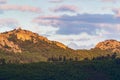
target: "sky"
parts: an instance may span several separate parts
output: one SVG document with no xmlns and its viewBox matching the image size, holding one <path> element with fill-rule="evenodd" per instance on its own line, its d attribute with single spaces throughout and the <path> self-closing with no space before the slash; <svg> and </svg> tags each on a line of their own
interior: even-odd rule
<svg viewBox="0 0 120 80">
<path fill-rule="evenodd" d="M 20 27 L 23 29 L 29 30 L 38 33 L 38 34 L 46 37 L 50 40 L 58 41 L 63 43 L 69 47 L 75 49 L 90 49 L 94 47 L 99 42 L 109 39 L 114 39 L 120 41 L 120 0 L 0 0 L 0 32 L 3 32 L 11 30 Z"/>
</svg>

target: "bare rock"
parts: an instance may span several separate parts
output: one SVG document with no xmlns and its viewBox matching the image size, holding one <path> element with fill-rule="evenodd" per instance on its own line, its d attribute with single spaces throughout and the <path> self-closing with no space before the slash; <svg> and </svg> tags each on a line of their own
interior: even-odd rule
<svg viewBox="0 0 120 80">
<path fill-rule="evenodd" d="M 113 52 L 120 52 L 120 42 L 116 40 L 105 40 L 107 41 L 100 42 L 94 47 L 102 50 L 111 50 Z"/>
</svg>

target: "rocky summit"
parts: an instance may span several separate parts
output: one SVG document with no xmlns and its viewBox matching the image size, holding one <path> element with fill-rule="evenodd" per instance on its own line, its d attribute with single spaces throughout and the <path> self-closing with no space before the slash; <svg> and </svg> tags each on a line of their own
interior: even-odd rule
<svg viewBox="0 0 120 80">
<path fill-rule="evenodd" d="M 69 48 L 63 44 L 57 41 L 52 41 L 43 36 L 40 36 L 39 34 L 32 32 L 28 30 L 24 30 L 24 29 L 19 28 L 17 29 L 16 29 L 9 31 L 1 33 L 0 34 L 0 59 L 4 59 L 6 63 L 29 63 L 33 62 L 48 61 L 57 61 L 62 59 L 60 58 L 64 59 L 62 58 L 69 60 L 71 58 L 76 59 L 74 58 L 78 56 L 79 55 L 74 53 L 76 53 L 75 50 Z"/>
<path fill-rule="evenodd" d="M 114 40 L 106 40 L 102 42 L 100 42 L 94 47 L 102 50 L 109 50 L 113 52 L 119 52 L 120 54 L 120 41 Z"/>
<path fill-rule="evenodd" d="M 52 41 L 48 39 L 45 37 L 39 35 L 39 34 L 26 30 L 19 28 L 13 30 L 1 33 L 0 34 L 0 59 L 4 59 L 6 63 L 29 63 L 33 62 L 48 61 L 60 61 L 83 60 L 86 58 L 90 59 L 90 60 L 97 57 L 102 56 L 106 56 L 108 54 L 112 55 L 113 52 L 120 52 L 120 42 L 115 40 L 108 40 L 98 43 L 94 49 L 86 50 L 74 50 L 68 47 L 61 43 L 56 41 Z M 120 58 L 120 55 L 119 56 Z"/>
<path fill-rule="evenodd" d="M 68 47 L 63 44 L 59 42 L 55 41 L 51 41 L 49 40 L 45 37 L 41 36 L 36 33 L 34 33 L 30 31 L 21 29 L 22 28 L 17 28 L 19 29 L 14 29 L 14 30 L 2 33 L 0 33 L 0 49 L 3 50 L 10 52 L 19 53 L 24 52 L 22 51 L 27 51 L 27 50 L 29 51 L 30 49 L 35 47 L 36 45 L 38 49 L 46 48 L 49 49 L 47 48 L 52 48 L 56 47 L 65 49 Z"/>
</svg>

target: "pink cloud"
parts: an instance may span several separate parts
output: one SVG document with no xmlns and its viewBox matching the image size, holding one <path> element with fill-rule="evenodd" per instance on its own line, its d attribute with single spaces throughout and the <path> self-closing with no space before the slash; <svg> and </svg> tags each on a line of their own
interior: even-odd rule
<svg viewBox="0 0 120 80">
<path fill-rule="evenodd" d="M 25 11 L 38 13 L 41 12 L 41 9 L 36 7 L 25 5 L 21 6 L 17 5 L 0 5 L 0 10 L 4 10 L 2 11 L 7 10 L 12 10 Z"/>
<path fill-rule="evenodd" d="M 64 0 L 49 0 L 49 2 L 58 3 L 58 2 L 62 2 Z"/>
<path fill-rule="evenodd" d="M 62 6 L 54 8 L 52 11 L 57 12 L 67 12 L 65 11 L 70 12 L 77 12 L 78 11 L 78 7 L 77 7 L 73 5 L 62 5 Z"/>
<path fill-rule="evenodd" d="M 120 17 L 120 8 L 115 8 L 117 9 L 113 9 L 113 11 L 116 15 L 116 17 Z"/>
<path fill-rule="evenodd" d="M 0 4 L 4 4 L 7 3 L 7 0 L 0 0 Z"/>
<path fill-rule="evenodd" d="M 7 26 L 5 27 L 13 26 L 17 26 L 19 24 L 17 20 L 12 18 L 3 18 L 1 19 L 0 20 L 0 27 L 2 27 Z"/>
<path fill-rule="evenodd" d="M 54 16 L 50 15 L 52 16 L 41 16 L 37 18 L 40 18 L 44 19 L 55 18 L 53 19 L 57 18 L 56 19 L 60 17 L 58 16 Z"/>
<path fill-rule="evenodd" d="M 59 16 L 40 16 L 34 19 L 33 20 L 32 22 L 36 23 L 40 23 L 42 26 L 42 24 L 45 25 L 51 25 L 49 24 L 54 25 L 59 24 L 61 22 L 57 19 L 59 19 Z M 51 19 L 52 19 L 52 20 L 51 21 Z"/>
</svg>

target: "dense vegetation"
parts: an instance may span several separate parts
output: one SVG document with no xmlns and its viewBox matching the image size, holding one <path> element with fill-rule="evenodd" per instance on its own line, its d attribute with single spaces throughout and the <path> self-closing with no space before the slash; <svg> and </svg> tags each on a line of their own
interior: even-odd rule
<svg viewBox="0 0 120 80">
<path fill-rule="evenodd" d="M 0 60 L 3 60 L 1 61 L 9 64 L 10 63 L 25 63 L 38 62 L 45 61 L 43 62 L 52 61 L 80 61 L 86 59 L 92 60 L 92 59 L 97 57 L 102 56 L 112 55 L 114 53 L 110 53 L 113 51 L 105 51 L 98 49 L 95 48 L 90 50 L 74 50 L 69 48 L 63 44 L 59 42 L 53 41 L 51 41 L 44 37 L 30 31 L 19 29 L 14 29 L 14 30 L 6 32 L 0 34 L 1 39 L 0 40 Z M 118 58 L 120 55 L 120 54 L 118 54 Z"/>
<path fill-rule="evenodd" d="M 74 50 L 69 48 L 57 42 L 47 40 L 47 38 L 45 38 L 29 31 L 18 29 L 20 30 L 15 30 L 1 34 L 2 39 L 1 37 L 0 52 L 0 80 L 120 80 L 120 67 L 120 53 L 112 53 L 112 51 L 107 51 L 94 48 L 95 49 L 87 50 Z M 14 34 L 18 34 L 18 36 L 17 36 Z"/>
<path fill-rule="evenodd" d="M 76 51 L 68 49 L 69 50 L 65 50 L 61 48 L 56 49 L 56 48 L 46 50 L 46 48 L 42 49 L 41 49 L 35 52 L 33 48 L 33 52 L 31 48 L 30 51 L 25 51 L 22 53 L 16 53 L 8 52 L 1 50 L 0 51 L 0 59 L 5 59 L 5 62 L 8 63 L 25 63 L 38 62 L 45 61 L 43 62 L 52 61 L 80 61 L 86 59 L 92 60 L 94 58 L 101 56 L 107 56 L 108 54 L 110 55 L 114 54 L 112 53 L 107 51 L 103 51 L 98 49 L 90 50 L 78 50 Z"/>
<path fill-rule="evenodd" d="M 0 65 L 0 80 L 120 80 L 120 59 L 105 59 L 103 60 L 96 60 L 88 61 L 90 60 L 78 61 L 74 61 L 56 62 L 42 62 L 38 63 L 22 64 L 6 64 Z"/>
</svg>

